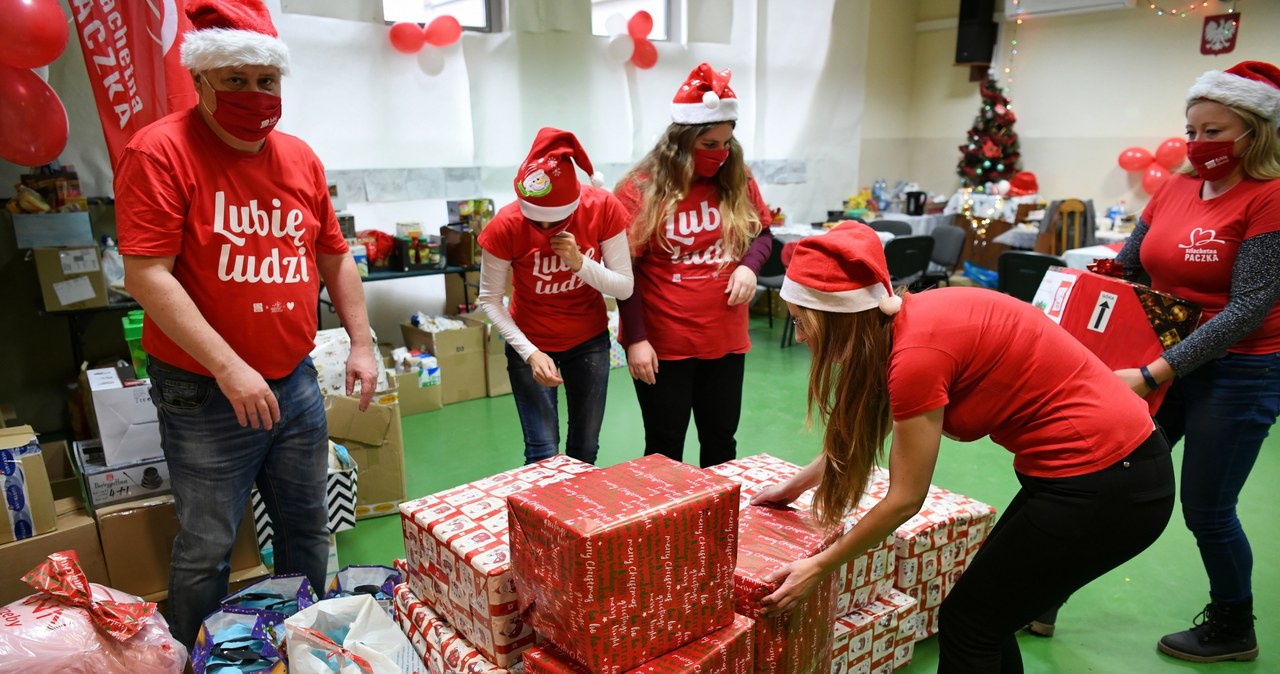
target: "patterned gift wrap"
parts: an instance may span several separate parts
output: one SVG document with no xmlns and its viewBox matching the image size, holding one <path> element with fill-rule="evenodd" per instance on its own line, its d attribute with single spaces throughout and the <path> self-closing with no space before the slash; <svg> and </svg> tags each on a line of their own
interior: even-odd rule
<svg viewBox="0 0 1280 674">
<path fill-rule="evenodd" d="M 619 312 L 615 311 L 608 311 L 608 328 L 610 343 L 609 360 L 611 369 L 627 367 L 626 349 L 618 342 L 619 324 Z"/>
<path fill-rule="evenodd" d="M 627 671 L 627 674 L 751 674 L 753 670 L 753 656 L 752 635 L 754 620 L 735 614 L 733 623 L 676 650 Z M 550 644 L 541 644 L 523 652 L 525 674 L 590 674 L 590 670 L 576 662 Z"/>
<path fill-rule="evenodd" d="M 781 587 L 781 581 L 770 581 L 769 577 L 790 562 L 811 556 L 828 547 L 839 535 L 833 533 L 824 535 L 813 527 L 807 513 L 793 509 L 786 510 L 751 506 L 740 513 L 738 563 L 735 573 L 735 611 L 756 620 L 754 635 L 755 663 L 754 672 L 758 674 L 795 674 L 826 671 L 831 661 L 832 626 L 835 615 L 835 593 L 838 574 L 830 574 L 806 600 L 784 615 L 769 618 L 761 615 L 761 600 Z"/>
<path fill-rule="evenodd" d="M 734 571 L 737 543 L 738 486 L 731 481 L 659 455 L 652 455 L 548 486 L 508 495 L 512 564 L 521 612 L 537 631 L 578 662 L 597 674 L 616 674 L 635 667 L 730 624 L 733 619 Z"/>
<path fill-rule="evenodd" d="M 414 594 L 451 624 L 494 663 L 505 668 L 519 661 L 519 652 L 535 642 L 535 634 L 517 612 L 515 583 L 511 574 L 506 496 L 532 487 L 554 483 L 596 469 L 591 465 L 561 455 L 400 505 L 406 553 L 407 583 Z"/>
<path fill-rule="evenodd" d="M 523 665 L 517 662 L 508 669 L 501 668 L 491 662 L 439 615 L 426 606 L 404 583 L 396 587 L 394 597 L 394 611 L 395 619 L 422 660 L 427 674 L 518 674 L 525 671 Z"/>
<path fill-rule="evenodd" d="M 836 606 L 836 615 L 842 615 L 867 604 L 893 587 L 896 558 L 894 551 L 895 537 L 889 536 L 869 550 L 845 564 L 838 572 Z M 706 469 L 741 484 L 741 505 L 746 508 L 751 497 L 770 485 L 784 481 L 800 471 L 801 467 L 767 454 L 760 454 L 735 460 Z M 803 511 L 810 510 L 813 494 L 811 489 L 798 499 L 794 506 Z M 844 520 L 847 531 L 865 510 L 860 510 Z"/>
<path fill-rule="evenodd" d="M 909 665 L 913 655 L 918 621 L 917 602 L 909 596 L 896 590 L 891 590 L 883 596 L 848 615 L 839 618 L 835 624 L 833 639 L 834 644 L 831 674 L 888 674 Z"/>
</svg>

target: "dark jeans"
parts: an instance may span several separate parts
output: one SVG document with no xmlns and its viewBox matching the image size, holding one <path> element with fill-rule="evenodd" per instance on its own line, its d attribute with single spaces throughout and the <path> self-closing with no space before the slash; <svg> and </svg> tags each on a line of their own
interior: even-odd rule
<svg viewBox="0 0 1280 674">
<path fill-rule="evenodd" d="M 653 386 L 634 379 L 635 387 L 645 429 L 645 455 L 661 454 L 678 461 L 683 461 L 683 450 L 691 412 L 697 427 L 700 450 L 700 465 L 704 468 L 736 459 L 736 431 L 740 420 L 745 354 L 730 354 L 717 359 L 660 360 Z"/>
<path fill-rule="evenodd" d="M 239 426 L 231 404 L 212 379 L 151 360 L 152 401 L 157 406 L 162 446 L 168 465 L 180 529 L 173 546 L 169 588 L 170 627 L 174 636 L 190 649 L 202 621 L 228 592 L 230 553 L 256 481 L 273 524 L 275 573 L 305 573 L 314 587 L 324 588 L 329 536 L 325 498 L 328 460 L 326 417 L 314 367 L 307 357 L 288 377 L 267 381 L 278 402 L 281 418 L 271 431 Z"/>
<path fill-rule="evenodd" d="M 1252 599 L 1251 576 L 1254 557 L 1236 512 L 1238 496 L 1259 454 L 1260 448 L 1280 410 L 1280 354 L 1257 355 L 1229 354 L 1175 380 L 1156 417 L 1173 444 L 1184 439 L 1181 479 L 1181 502 L 1184 521 L 1196 539 L 1210 582 L 1210 597 L 1223 603 L 1238 603 Z"/>
<path fill-rule="evenodd" d="M 564 383 L 569 418 L 566 451 L 567 456 L 592 464 L 596 461 L 607 393 L 609 366 L 609 339 L 606 331 L 563 352 L 544 352 L 555 362 Z M 525 440 L 525 464 L 556 456 L 559 450 L 558 387 L 545 387 L 533 379 L 532 368 L 508 345 L 505 350 L 513 393 Z"/>
<path fill-rule="evenodd" d="M 939 620 L 939 672 L 1023 672 L 1015 632 L 1043 611 L 1060 604 L 1074 591 L 1140 553 L 1158 538 L 1172 514 L 1175 488 L 1171 455 L 1164 436 L 1157 430 L 1125 459 L 1092 474 L 1067 478 L 1039 478 L 1017 474 L 1022 487 L 941 606 Z"/>
</svg>

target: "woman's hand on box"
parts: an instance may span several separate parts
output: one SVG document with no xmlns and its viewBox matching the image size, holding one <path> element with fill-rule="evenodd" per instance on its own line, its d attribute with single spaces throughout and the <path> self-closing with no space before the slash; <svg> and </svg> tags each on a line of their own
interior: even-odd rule
<svg viewBox="0 0 1280 674">
<path fill-rule="evenodd" d="M 769 617 L 786 614 L 813 593 L 827 572 L 813 557 L 793 561 L 769 576 L 768 581 L 773 582 L 783 581 L 779 589 L 761 600 L 764 616 Z"/>
</svg>

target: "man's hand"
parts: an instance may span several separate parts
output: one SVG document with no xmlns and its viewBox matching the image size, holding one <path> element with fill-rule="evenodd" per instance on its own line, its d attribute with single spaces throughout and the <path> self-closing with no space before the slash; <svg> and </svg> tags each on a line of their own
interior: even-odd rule
<svg viewBox="0 0 1280 674">
<path fill-rule="evenodd" d="M 226 371 L 215 377 L 218 386 L 231 403 L 238 422 L 242 427 L 249 426 L 255 429 L 271 430 L 280 418 L 279 406 L 276 398 L 261 374 L 241 360 Z"/>
<path fill-rule="evenodd" d="M 725 293 L 728 297 L 728 305 L 733 306 L 748 302 L 753 297 L 757 287 L 757 276 L 752 270 L 743 265 L 739 265 L 731 274 Z"/>
<path fill-rule="evenodd" d="M 583 257 L 576 243 L 576 239 L 572 233 L 565 231 L 552 236 L 550 243 L 553 250 L 566 264 L 575 274 L 581 270 L 583 263 Z"/>
<path fill-rule="evenodd" d="M 655 384 L 659 365 L 657 354 L 647 339 L 632 344 L 627 347 L 628 368 L 633 378 L 651 385 Z"/>
<path fill-rule="evenodd" d="M 377 384 L 377 364 L 371 345 L 359 346 L 353 345 L 347 360 L 346 375 L 346 393 L 349 397 L 353 393 L 355 383 L 360 382 L 360 399 L 359 408 L 362 412 L 366 410 L 370 404 Z"/>
<path fill-rule="evenodd" d="M 527 361 L 532 370 L 533 377 L 537 383 L 547 387 L 554 387 L 564 383 L 559 375 L 555 364 L 552 358 L 546 354 L 540 351 L 536 351 Z"/>
</svg>

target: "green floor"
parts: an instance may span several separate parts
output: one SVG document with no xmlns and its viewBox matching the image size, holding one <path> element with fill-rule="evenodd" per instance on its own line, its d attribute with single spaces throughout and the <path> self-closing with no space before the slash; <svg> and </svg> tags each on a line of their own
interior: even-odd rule
<svg viewBox="0 0 1280 674">
<path fill-rule="evenodd" d="M 1280 482 L 1280 442 L 1274 435 L 1268 440 L 1240 503 L 1240 513 L 1252 541 L 1255 557 L 1254 584 L 1258 639 L 1263 651 L 1257 662 L 1194 666 L 1156 653 L 1155 642 L 1164 633 L 1185 628 L 1207 600 L 1207 584 L 1194 543 L 1177 513 L 1162 537 L 1143 554 L 1079 592 L 1061 613 L 1056 636 L 1047 640 L 1023 634 L 1020 641 L 1027 672 L 1280 672 L 1280 561 L 1280 501 L 1270 489 Z M 404 419 L 407 483 L 410 499 L 518 466 L 522 460 L 521 432 L 510 396 L 466 402 Z M 740 456 L 764 452 L 798 463 L 808 462 L 820 447 L 820 435 L 803 430 L 809 354 L 803 345 L 779 350 L 780 321 L 771 331 L 764 318 L 752 318 L 751 332 L 756 347 L 747 357 L 744 409 L 738 437 Z M 1002 510 L 1017 489 L 1009 454 L 987 441 L 963 445 L 945 440 L 933 483 L 992 504 Z M 627 370 L 613 370 L 598 465 L 607 466 L 637 457 L 641 453 L 643 430 Z M 398 517 L 362 520 L 355 530 L 338 534 L 341 564 L 387 563 L 404 554 Z M 935 671 L 937 659 L 936 638 L 917 644 L 913 663 L 905 671 Z M 691 427 L 686 446 L 686 460 L 697 461 L 696 437 Z"/>
</svg>

